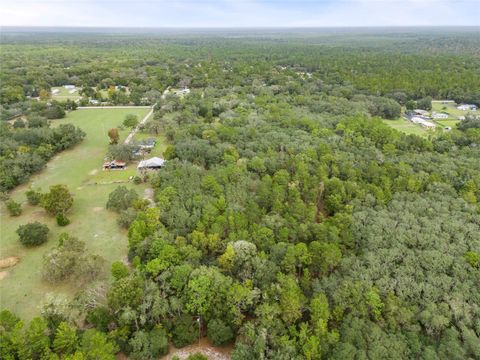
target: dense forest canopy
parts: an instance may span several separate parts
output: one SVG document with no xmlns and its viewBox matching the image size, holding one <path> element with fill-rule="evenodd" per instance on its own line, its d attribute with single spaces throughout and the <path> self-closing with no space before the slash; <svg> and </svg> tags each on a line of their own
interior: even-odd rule
<svg viewBox="0 0 480 360">
<path fill-rule="evenodd" d="M 118 262 L 112 266 L 112 283 L 92 285 L 65 308 L 47 311 L 27 325 L 7 311 L 0 313 L 1 358 L 95 358 L 94 347 L 107 360 L 120 350 L 133 359 L 153 359 L 168 351 L 168 340 L 180 347 L 197 341 L 199 320 L 202 332 L 216 345 L 235 342 L 231 359 L 480 359 L 480 122 L 477 117 L 468 118 L 465 126 L 424 137 L 397 132 L 380 119 L 397 119 L 408 100 L 446 98 L 480 105 L 480 35 L 476 29 L 427 30 L 281 33 L 271 32 L 231 32 L 223 34 L 53 33 L 2 33 L 1 101 L 6 114 L 25 114 L 27 123 L 22 127 L 3 121 L 1 137 L 9 142 L 0 147 L 2 168 L 18 160 L 22 145 L 33 156 L 64 128 L 40 127 L 42 138 L 28 122 L 42 114 L 40 91 L 71 83 L 88 91 L 87 98 L 118 85 L 128 86 L 129 93 L 111 98 L 111 103 L 155 104 L 154 116 L 143 129 L 152 134 L 163 133 L 168 142 L 165 167 L 146 179 L 154 190 L 154 207 L 139 203 L 137 195 L 121 187 L 111 194 L 106 207 L 118 212 L 122 224 L 128 228 L 129 265 Z M 184 98 L 163 92 L 171 87 L 192 89 Z M 11 172 L 2 173 L 2 191 L 15 186 L 5 182 Z M 80 141 L 82 134 L 72 126 L 73 141 Z"/>
</svg>

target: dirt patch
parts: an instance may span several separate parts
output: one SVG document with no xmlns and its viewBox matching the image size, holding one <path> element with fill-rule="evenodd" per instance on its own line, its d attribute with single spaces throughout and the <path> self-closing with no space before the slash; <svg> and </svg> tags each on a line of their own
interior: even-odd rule
<svg viewBox="0 0 480 360">
<path fill-rule="evenodd" d="M 148 188 L 144 190 L 144 199 L 148 200 L 150 204 L 149 206 L 151 207 L 155 206 L 154 195 L 154 191 L 152 188 Z"/>
<path fill-rule="evenodd" d="M 1 271 L 0 274 L 0 281 L 4 279 L 8 274 L 8 272 L 6 271 Z"/>
<path fill-rule="evenodd" d="M 94 207 L 93 210 L 94 212 L 98 212 L 103 210 L 103 207 Z"/>
<path fill-rule="evenodd" d="M 5 259 L 0 259 L 0 269 L 7 268 L 11 267 L 17 264 L 20 260 L 20 258 L 18 257 L 12 256 L 14 257 L 3 258 Z"/>
<path fill-rule="evenodd" d="M 98 169 L 95 169 L 91 171 L 90 170 L 89 175 L 93 176 L 94 175 L 98 172 Z"/>
<path fill-rule="evenodd" d="M 186 347 L 179 349 L 177 349 L 171 345 L 169 354 L 161 358 L 160 360 L 171 360 L 175 356 L 182 360 L 187 359 L 191 355 L 196 353 L 200 353 L 206 356 L 210 360 L 230 360 L 231 358 L 230 354 L 233 348 L 233 345 L 226 346 L 222 347 L 215 347 L 209 342 L 207 338 L 202 338 L 200 343 L 196 343 Z"/>
<path fill-rule="evenodd" d="M 84 188 L 80 186 L 81 187 L 77 187 L 77 190 L 82 190 Z"/>
</svg>

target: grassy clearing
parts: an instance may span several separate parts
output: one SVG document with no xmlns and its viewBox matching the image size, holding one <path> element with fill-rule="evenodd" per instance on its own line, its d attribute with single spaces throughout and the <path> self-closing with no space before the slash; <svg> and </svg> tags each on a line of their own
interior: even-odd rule
<svg viewBox="0 0 480 360">
<path fill-rule="evenodd" d="M 461 121 L 457 120 L 435 120 L 435 124 L 436 123 L 443 128 L 448 126 L 452 128 L 456 128 L 457 124 Z"/>
<path fill-rule="evenodd" d="M 154 135 L 147 133 L 140 132 L 136 134 L 135 135 L 133 139 L 135 141 L 143 140 L 143 139 L 155 137 L 157 140 L 157 142 L 155 146 L 152 150 L 150 154 L 146 155 L 145 158 L 158 157 L 163 157 L 163 153 L 167 147 L 167 143 L 164 134 Z"/>
<path fill-rule="evenodd" d="M 26 320 L 35 316 L 47 293 L 63 294 L 69 298 L 79 290 L 76 283 L 68 283 L 52 286 L 41 280 L 42 256 L 55 245 L 59 233 L 66 231 L 86 242 L 89 250 L 103 256 L 109 264 L 124 257 L 127 251 L 126 232 L 121 230 L 116 223 L 117 216 L 104 208 L 109 194 L 118 184 L 110 182 L 117 181 L 119 176 L 128 178 L 126 172 L 103 172 L 101 168 L 108 146 L 107 129 L 120 125 L 126 114 L 133 113 L 143 118 L 149 109 L 85 109 L 69 113 L 65 119 L 55 121 L 55 124 L 72 123 L 81 128 L 88 134 L 85 140 L 74 148 L 61 153 L 49 162 L 45 170 L 31 178 L 29 183 L 15 189 L 10 196 L 17 201 L 24 202 L 22 215 L 14 218 L 8 215 L 3 203 L 0 208 L 0 238 L 1 258 L 12 256 L 20 256 L 20 262 L 12 268 L 6 269 L 7 273 L 4 279 L 0 281 L 0 307 L 10 309 Z M 51 184 L 66 184 L 74 195 L 75 201 L 69 217 L 73 223 L 63 228 L 57 226 L 53 218 L 49 217 L 41 208 L 26 205 L 24 191 L 31 185 L 46 191 Z M 33 221 L 39 221 L 48 225 L 50 229 L 49 241 L 41 246 L 31 249 L 22 247 L 15 232 L 18 226 Z M 144 190 L 144 186 L 135 186 L 138 192 L 141 196 Z M 121 139 L 125 138 L 129 131 L 121 131 Z M 106 184 L 99 184 L 100 177 Z M 130 167 L 135 169 L 135 164 Z"/>
<path fill-rule="evenodd" d="M 81 99 L 81 97 L 79 93 L 80 89 L 78 88 L 76 89 L 77 91 L 73 93 L 70 93 L 70 90 L 66 89 L 63 87 L 52 87 L 51 90 L 58 90 L 60 91 L 56 94 L 52 95 L 52 99 L 55 100 L 59 101 L 74 100 Z"/>
<path fill-rule="evenodd" d="M 464 116 L 470 112 L 468 111 L 458 110 L 457 108 L 458 104 L 454 103 L 450 103 L 444 104 L 436 102 L 432 102 L 432 111 L 439 112 L 443 112 L 448 114 L 449 116 L 448 120 L 458 120 L 459 115 L 460 116 Z"/>
<path fill-rule="evenodd" d="M 384 119 L 383 122 L 391 127 L 408 135 L 412 134 L 424 137 L 426 137 L 429 135 L 430 131 L 424 129 L 421 125 L 415 124 L 402 118 L 398 118 L 400 119 L 392 120 L 388 120 Z"/>
</svg>

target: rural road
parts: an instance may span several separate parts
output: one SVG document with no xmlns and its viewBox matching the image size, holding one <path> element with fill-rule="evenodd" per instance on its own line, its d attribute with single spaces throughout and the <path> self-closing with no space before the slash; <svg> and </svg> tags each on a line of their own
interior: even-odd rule
<svg viewBox="0 0 480 360">
<path fill-rule="evenodd" d="M 156 104 L 155 104 L 150 107 L 150 111 L 147 114 L 139 123 L 130 133 L 127 137 L 124 142 L 124 144 L 129 144 L 133 137 L 138 131 L 141 126 L 147 121 L 149 117 L 153 114 L 154 108 Z"/>
</svg>

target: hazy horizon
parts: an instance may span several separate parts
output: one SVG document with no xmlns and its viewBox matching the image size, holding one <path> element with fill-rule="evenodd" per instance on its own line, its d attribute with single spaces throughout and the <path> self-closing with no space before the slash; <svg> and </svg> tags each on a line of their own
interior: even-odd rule
<svg viewBox="0 0 480 360">
<path fill-rule="evenodd" d="M 477 0 L 298 0 L 203 0 L 199 1 L 187 0 L 144 0 L 140 1 L 126 0 L 48 0 L 44 1 L 22 0 L 14 1 L 0 0 L 2 11 L 0 15 L 0 26 L 27 26 L 58 27 L 128 28 L 187 28 L 191 29 L 212 28 L 308 28 L 383 27 L 427 27 L 476 26 L 480 25 L 480 7 Z"/>
</svg>

